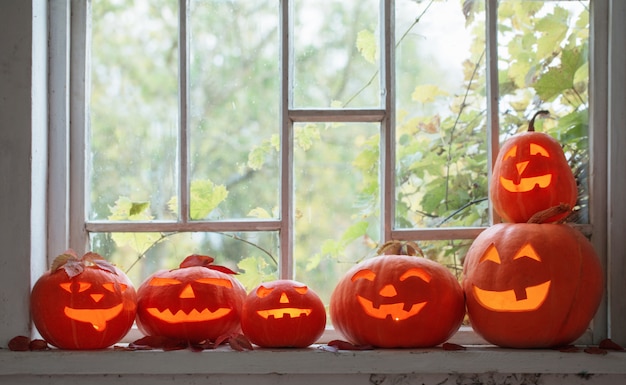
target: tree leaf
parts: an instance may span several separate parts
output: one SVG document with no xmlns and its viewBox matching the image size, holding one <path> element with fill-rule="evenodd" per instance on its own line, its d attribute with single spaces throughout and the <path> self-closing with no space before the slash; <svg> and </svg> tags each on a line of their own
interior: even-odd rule
<svg viewBox="0 0 626 385">
<path fill-rule="evenodd" d="M 209 180 L 196 180 L 191 182 L 190 191 L 190 215 L 192 219 L 202 219 L 206 217 L 228 197 L 228 191 L 224 185 L 217 185 Z"/>
<path fill-rule="evenodd" d="M 550 101 L 563 93 L 567 89 L 572 89 L 574 86 L 574 80 L 577 71 L 585 62 L 585 58 L 581 53 L 580 49 L 562 50 L 560 67 L 551 67 L 548 72 L 541 76 L 534 85 L 534 89 L 542 100 L 546 101 Z"/>
<path fill-rule="evenodd" d="M 376 63 L 377 55 L 377 44 L 376 37 L 374 33 L 368 30 L 362 30 L 358 32 L 356 42 L 356 46 L 358 50 L 361 54 L 365 60 L 371 63 Z"/>
<path fill-rule="evenodd" d="M 150 207 L 150 202 L 132 202 L 129 212 L 129 216 L 139 215 Z"/>
<path fill-rule="evenodd" d="M 416 86 L 411 96 L 412 100 L 417 102 L 426 103 L 432 103 L 438 97 L 443 96 L 447 96 L 450 94 L 436 85 L 430 85 L 426 84 Z"/>
</svg>

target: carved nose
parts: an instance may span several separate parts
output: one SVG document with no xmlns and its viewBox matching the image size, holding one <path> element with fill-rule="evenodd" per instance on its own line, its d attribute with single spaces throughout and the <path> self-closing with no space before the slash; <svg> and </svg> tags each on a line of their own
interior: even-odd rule
<svg viewBox="0 0 626 385">
<path fill-rule="evenodd" d="M 280 299 L 280 303 L 289 303 L 289 300 L 286 294 L 287 293 L 282 293 Z"/>
<path fill-rule="evenodd" d="M 389 284 L 385 286 L 380 290 L 379 294 L 384 297 L 393 297 L 397 295 L 397 292 L 394 286 L 390 284 Z"/>
<path fill-rule="evenodd" d="M 179 298 L 195 298 L 195 294 L 190 284 L 187 284 L 187 285 L 183 290 L 180 295 Z"/>
<path fill-rule="evenodd" d="M 100 301 L 104 296 L 103 294 L 92 294 L 90 295 L 91 297 L 96 303 Z"/>
</svg>

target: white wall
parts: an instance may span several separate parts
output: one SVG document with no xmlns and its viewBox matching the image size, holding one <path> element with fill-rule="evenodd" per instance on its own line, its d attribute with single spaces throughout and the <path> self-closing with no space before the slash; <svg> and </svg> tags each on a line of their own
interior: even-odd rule
<svg viewBox="0 0 626 385">
<path fill-rule="evenodd" d="M 31 276 L 30 265 L 31 256 L 42 261 L 44 255 L 45 225 L 42 221 L 31 223 L 31 208 L 45 212 L 45 183 L 46 147 L 32 143 L 45 144 L 47 112 L 45 108 L 46 88 L 46 56 L 45 1 L 3 0 L 0 5 L 0 245 L 0 346 L 4 346 L 12 336 L 28 333 L 29 325 L 28 296 Z M 14 300 L 14 296 L 20 296 L 19 300 Z M 34 188 L 31 196 L 31 182 Z M 9 309 L 5 304 L 12 304 Z M 32 242 L 36 235 L 37 241 Z"/>
</svg>

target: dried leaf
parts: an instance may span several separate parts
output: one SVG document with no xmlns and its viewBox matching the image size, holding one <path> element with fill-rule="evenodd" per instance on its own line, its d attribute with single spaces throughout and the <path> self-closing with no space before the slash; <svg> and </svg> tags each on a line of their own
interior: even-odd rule
<svg viewBox="0 0 626 385">
<path fill-rule="evenodd" d="M 84 270 L 85 266 L 84 265 L 81 261 L 77 261 L 71 260 L 72 261 L 67 261 L 62 267 L 70 279 L 81 274 Z"/>
<path fill-rule="evenodd" d="M 590 354 L 594 354 L 605 355 L 609 352 L 607 350 L 599 348 L 600 347 L 588 347 L 584 349 L 584 352 Z"/>
<path fill-rule="evenodd" d="M 219 271 L 226 274 L 237 275 L 238 273 L 226 267 L 218 265 L 212 265 L 210 266 L 206 266 L 210 269 Z"/>
<path fill-rule="evenodd" d="M 26 336 L 17 336 L 15 337 L 14 337 L 9 341 L 8 346 L 11 351 L 29 351 L 30 349 L 30 338 Z"/>
<path fill-rule="evenodd" d="M 45 340 L 41 339 L 35 339 L 29 342 L 29 350 L 34 351 L 46 350 L 50 349 L 48 344 Z"/>
<path fill-rule="evenodd" d="M 340 340 L 333 340 L 329 342 L 328 341 L 328 346 L 330 346 L 340 350 L 371 350 L 375 348 L 371 345 L 356 345 L 349 342 L 344 341 Z"/>
<path fill-rule="evenodd" d="M 209 267 L 214 261 L 213 257 L 202 255 L 194 254 L 190 255 L 183 260 L 179 266 L 179 268 L 193 267 L 194 266 Z"/>
<path fill-rule="evenodd" d="M 70 249 L 68 250 L 62 254 L 58 255 L 54 260 L 49 271 L 54 272 L 56 271 L 62 267 L 69 261 L 78 261 L 79 259 L 75 252 Z"/>
<path fill-rule="evenodd" d="M 101 269 L 117 275 L 117 271 L 114 266 L 114 265 L 105 260 L 96 260 L 92 262 L 97 266 L 97 267 Z"/>
<path fill-rule="evenodd" d="M 609 339 L 605 339 L 600 342 L 600 343 L 598 347 L 601 349 L 612 350 L 619 351 L 623 351 L 624 349 L 625 348 Z"/>
<path fill-rule="evenodd" d="M 449 351 L 466 350 L 466 347 L 463 346 L 458 344 L 445 342 L 447 343 L 443 343 L 442 346 L 443 350 Z"/>
<path fill-rule="evenodd" d="M 194 254 L 187 257 L 183 260 L 179 266 L 179 268 L 182 268 L 198 266 L 207 268 L 225 273 L 234 275 L 239 274 L 226 267 L 217 265 L 213 265 L 214 259 L 213 257 L 202 255 Z"/>
<path fill-rule="evenodd" d="M 252 344 L 245 335 L 241 334 L 238 334 L 233 336 L 229 339 L 229 343 L 231 347 L 235 350 L 241 351 L 246 350 L 254 350 Z"/>
</svg>

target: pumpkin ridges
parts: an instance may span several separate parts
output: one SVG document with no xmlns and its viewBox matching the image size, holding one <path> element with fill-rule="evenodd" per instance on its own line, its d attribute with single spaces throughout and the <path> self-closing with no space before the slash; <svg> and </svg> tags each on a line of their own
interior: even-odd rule
<svg viewBox="0 0 626 385">
<path fill-rule="evenodd" d="M 214 268 L 212 257 L 193 255 L 186 258 L 178 269 L 157 271 L 146 279 L 139 288 L 137 294 L 137 325 L 144 334 L 198 342 L 205 340 L 214 340 L 223 335 L 230 335 L 239 331 L 241 311 L 246 292 L 240 282 L 231 274 Z"/>
<path fill-rule="evenodd" d="M 366 260 L 352 267 L 340 281 L 331 295 L 330 306 L 330 313 L 333 324 L 351 343 L 359 345 L 370 345 L 386 348 L 411 347 L 430 347 L 442 343 L 458 330 L 462 321 L 465 311 L 463 292 L 457 280 L 443 265 L 425 258 L 396 255 L 383 255 Z M 415 268 L 423 270 L 430 275 L 429 282 L 421 281 L 410 281 L 403 287 L 399 279 L 404 273 Z M 371 301 L 374 308 L 381 310 L 381 319 L 369 316 L 358 299 L 359 295 Z M 395 285 L 399 296 L 389 297 L 385 299 L 379 297 L 378 292 L 390 283 Z M 398 313 L 399 321 L 394 321 L 391 314 L 395 314 L 395 307 L 402 310 Z M 416 306 L 422 306 L 417 314 L 410 315 Z M 357 278 L 353 283 L 354 278 L 362 275 L 373 280 Z M 377 276 L 372 278 L 370 273 L 363 273 L 371 270 Z"/>
<path fill-rule="evenodd" d="M 52 264 L 53 270 L 46 271 L 37 281 L 33 287 L 30 298 L 31 316 L 39 332 L 50 344 L 63 349 L 102 349 L 114 344 L 124 337 L 133 324 L 136 311 L 136 293 L 131 282 L 122 271 L 107 262 L 105 270 L 98 264 L 84 264 L 90 257 L 79 259 L 75 254 L 63 262 L 59 260 Z M 72 269 L 66 269 L 68 262 L 72 267 L 80 266 L 80 271 Z M 64 289 L 60 287 L 67 284 Z"/>
<path fill-rule="evenodd" d="M 496 224 L 480 234 L 467 252 L 464 267 L 463 288 L 466 294 L 468 314 L 475 331 L 488 341 L 497 345 L 519 348 L 540 348 L 566 344 L 578 338 L 587 327 L 601 300 L 603 288 L 603 277 L 599 261 L 590 243 L 581 233 L 565 224 Z M 504 312 L 485 309 L 476 298 L 473 289 L 474 285 L 492 290 L 501 290 L 512 287 L 511 282 L 521 282 L 529 277 L 547 277 L 552 281 L 546 302 L 538 309 L 519 312 Z M 524 244 L 533 244 L 543 263 L 527 270 L 511 260 L 513 256 Z M 480 263 L 486 249 L 492 244 L 497 248 L 502 259 L 500 266 L 488 268 L 487 262 Z M 582 280 L 576 280 L 584 272 Z"/>
</svg>

